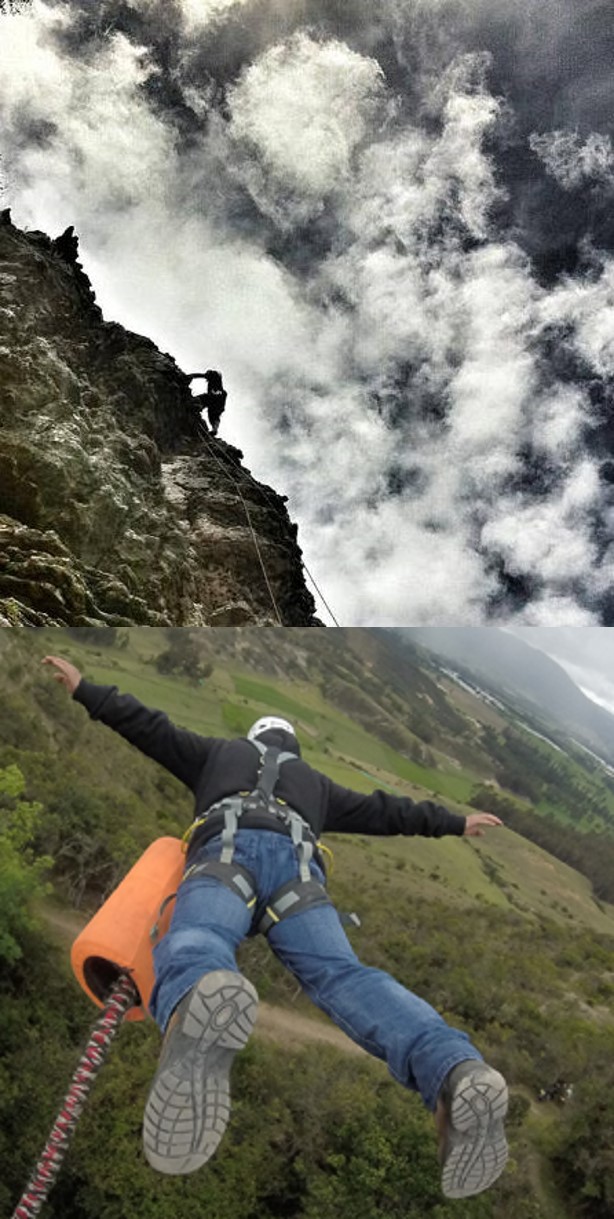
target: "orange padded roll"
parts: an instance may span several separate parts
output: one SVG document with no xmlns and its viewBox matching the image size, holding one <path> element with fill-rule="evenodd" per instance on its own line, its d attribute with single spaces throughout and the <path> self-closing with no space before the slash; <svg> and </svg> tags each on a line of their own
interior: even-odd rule
<svg viewBox="0 0 614 1219">
<path fill-rule="evenodd" d="M 78 982 L 100 1008 L 109 988 L 122 973 L 129 973 L 138 991 L 141 1002 L 127 1013 L 126 1019 L 144 1019 L 154 980 L 151 930 L 158 923 L 157 942 L 168 928 L 174 904 L 169 901 L 160 919 L 160 907 L 167 897 L 175 893 L 181 879 L 185 863 L 185 856 L 181 840 L 166 836 L 152 843 L 76 939 L 71 949 L 71 963 Z"/>
</svg>

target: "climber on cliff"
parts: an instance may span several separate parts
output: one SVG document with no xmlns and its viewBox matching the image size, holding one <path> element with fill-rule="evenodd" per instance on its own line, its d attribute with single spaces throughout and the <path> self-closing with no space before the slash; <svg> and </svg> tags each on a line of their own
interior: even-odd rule
<svg viewBox="0 0 614 1219">
<path fill-rule="evenodd" d="M 442 1190 L 447 1197 L 467 1197 L 487 1189 L 501 1173 L 508 1155 L 503 1123 L 507 1107 L 507 1086 L 502 1076 L 484 1061 L 465 1033 L 451 1026 L 428 1004 L 381 970 L 363 965 L 354 952 L 327 893 L 319 836 L 324 831 L 372 835 L 477 836 L 502 822 L 489 812 L 460 816 L 439 805 L 375 791 L 370 796 L 341 787 L 303 760 L 292 723 L 272 715 L 256 721 L 242 739 L 207 738 L 173 725 L 162 711 L 145 708 L 135 697 L 89 681 L 66 659 L 48 655 L 43 662 L 54 667 L 54 676 L 89 713 L 167 769 L 195 794 L 195 819 L 186 834 L 187 858 L 170 928 L 154 950 L 155 980 L 149 1010 L 165 1034 L 158 1068 L 146 1104 L 143 1129 L 144 1150 L 149 1163 L 163 1174 L 188 1174 L 200 1168 L 215 1152 L 228 1122 L 230 1107 L 228 1075 L 234 1052 L 246 1044 L 256 1016 L 257 994 L 252 984 L 238 972 L 235 953 L 243 938 L 258 931 L 266 935 L 273 952 L 299 981 L 310 998 L 367 1052 L 385 1061 L 397 1082 L 419 1093 L 435 1117 L 442 1168 Z"/>
<path fill-rule="evenodd" d="M 220 372 L 215 370 L 208 370 L 204 373 L 187 374 L 187 381 L 204 378 L 207 380 L 207 391 L 193 397 L 202 407 L 207 409 L 209 423 L 212 435 L 216 436 L 217 434 L 222 414 L 225 408 L 227 393 L 224 389 Z"/>
</svg>

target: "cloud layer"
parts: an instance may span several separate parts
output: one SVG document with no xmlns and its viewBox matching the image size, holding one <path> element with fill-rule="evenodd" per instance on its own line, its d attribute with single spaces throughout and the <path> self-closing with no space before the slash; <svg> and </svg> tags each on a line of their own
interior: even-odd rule
<svg viewBox="0 0 614 1219">
<path fill-rule="evenodd" d="M 602 122 L 608 78 L 596 56 L 592 102 L 587 73 L 568 74 L 564 54 L 578 39 L 572 5 L 519 5 L 512 20 L 498 2 L 387 0 L 381 6 L 269 0 L 137 0 L 92 6 L 38 1 L 0 19 L 1 166 L 17 222 L 57 233 L 73 222 L 81 236 L 83 258 L 106 314 L 150 336 L 185 367 L 221 366 L 231 395 L 221 434 L 242 447 L 253 470 L 288 495 L 308 563 L 342 624 L 503 623 L 550 626 L 613 623 L 611 389 L 614 364 L 614 238 L 608 226 L 614 178 L 614 152 Z M 555 7 L 562 76 L 554 80 L 545 42 L 528 40 L 528 17 L 550 38 Z M 591 6 L 592 29 L 605 31 L 599 5 Z"/>
</svg>

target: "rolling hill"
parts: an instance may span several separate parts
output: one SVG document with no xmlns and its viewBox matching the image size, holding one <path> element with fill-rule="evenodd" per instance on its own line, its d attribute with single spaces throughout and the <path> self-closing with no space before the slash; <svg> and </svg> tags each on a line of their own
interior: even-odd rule
<svg viewBox="0 0 614 1219">
<path fill-rule="evenodd" d="M 434 654 L 452 661 L 463 672 L 473 675 L 486 689 L 521 702 L 529 713 L 552 722 L 569 734 L 578 738 L 614 765 L 614 716 L 585 696 L 561 666 L 543 652 L 506 631 L 493 628 L 421 628 L 397 632 L 412 648 L 417 643 L 423 644 Z"/>
<path fill-rule="evenodd" d="M 476 789 L 515 799 L 497 783 L 499 741 L 525 741 L 534 779 L 557 752 L 518 727 L 513 714 L 489 705 L 444 677 L 422 648 L 402 649 L 391 633 L 374 631 L 181 631 L 138 628 L 99 635 L 95 630 L 15 630 L 0 632 L 0 775 L 12 765 L 25 777 L 25 797 L 40 804 L 33 857 L 50 856 L 54 894 L 46 898 L 43 924 L 24 923 L 22 957 L 3 965 L 0 1024 L 12 1085 L 0 1095 L 0 1151 L 7 1166 L 0 1192 L 8 1213 L 60 1098 L 94 1009 L 79 991 L 45 924 L 72 925 L 98 906 L 154 836 L 180 834 L 191 819 L 191 798 L 176 780 L 100 724 L 92 723 L 40 665 L 45 652 L 66 655 L 95 681 L 114 683 L 196 731 L 217 735 L 239 734 L 262 712 L 281 711 L 295 720 L 307 761 L 361 792 L 378 787 L 419 798 L 426 795 L 466 813 Z M 600 1194 L 612 1189 L 610 1104 L 614 1055 L 614 904 L 595 898 L 590 879 L 507 825 L 479 839 L 430 839 L 328 835 L 335 860 L 329 887 L 339 911 L 357 911 L 362 925 L 349 933 L 362 960 L 397 977 L 471 1037 L 511 1082 L 511 1167 L 495 1190 L 463 1206 L 468 1219 L 606 1219 Z M 430 1116 L 371 1060 L 348 1055 L 325 1032 L 327 1024 L 258 937 L 240 947 L 238 962 L 276 1018 L 275 1042 L 255 1038 L 236 1065 L 235 1112 L 224 1147 L 205 1178 L 160 1184 L 138 1160 L 139 1127 L 146 1090 L 159 1052 L 159 1036 L 150 1023 L 125 1029 L 91 1101 L 49 1204 L 50 1219 L 123 1219 L 149 1213 L 165 1219 L 185 1210 L 198 1219 L 214 1219 L 221 1214 L 304 1219 L 348 1213 L 417 1219 L 453 1219 L 453 1210 L 442 1204 Z M 561 1074 L 576 1084 L 570 1114 L 537 1102 L 537 1090 Z M 570 759 L 574 775 L 599 792 L 600 776 Z M 582 838 L 562 807 L 560 829 Z M 303 1049 L 291 1035 L 299 1025 L 309 1042 Z"/>
</svg>

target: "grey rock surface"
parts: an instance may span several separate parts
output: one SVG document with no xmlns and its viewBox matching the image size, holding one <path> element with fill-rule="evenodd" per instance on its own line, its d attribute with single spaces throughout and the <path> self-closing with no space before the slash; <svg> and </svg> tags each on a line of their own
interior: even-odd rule
<svg viewBox="0 0 614 1219">
<path fill-rule="evenodd" d="M 78 258 L 77 240 L 69 228 L 59 239 L 15 228 L 7 210 L 0 213 L 0 625 L 276 625 L 316 626 L 315 605 L 304 581 L 301 554 L 283 498 L 251 477 L 238 450 L 204 432 L 187 379 L 171 357 L 160 352 L 151 341 L 104 320 Z"/>
</svg>

